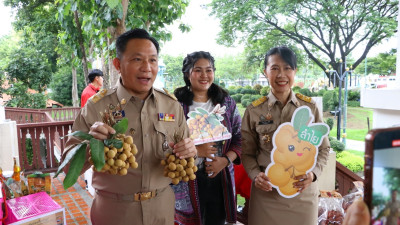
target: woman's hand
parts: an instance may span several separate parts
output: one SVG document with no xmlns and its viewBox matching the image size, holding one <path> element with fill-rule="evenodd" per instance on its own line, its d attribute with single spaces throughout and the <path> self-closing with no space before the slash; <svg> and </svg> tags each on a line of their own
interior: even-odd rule
<svg viewBox="0 0 400 225">
<path fill-rule="evenodd" d="M 215 154 L 216 154 L 218 150 L 214 146 L 217 144 L 213 142 L 209 142 L 211 143 L 207 143 L 199 145 L 196 146 L 198 152 L 198 156 L 201 157 L 205 157 L 210 158 Z"/>
<path fill-rule="evenodd" d="M 192 157 L 196 157 L 197 153 L 197 150 L 191 138 L 186 138 L 181 141 L 175 144 L 172 142 L 168 144 L 174 149 L 173 152 L 178 157 L 181 159 Z"/>
<path fill-rule="evenodd" d="M 260 172 L 256 177 L 254 180 L 254 186 L 264 191 L 272 191 L 272 186 L 269 182 L 270 180 L 264 172 Z"/>
<path fill-rule="evenodd" d="M 213 156 L 209 157 L 212 161 L 205 161 L 205 170 L 208 175 L 212 174 L 212 175 L 208 177 L 213 178 L 228 165 L 229 162 L 228 161 L 225 157 L 211 157 Z"/>
<path fill-rule="evenodd" d="M 108 138 L 110 134 L 115 134 L 115 130 L 113 128 L 106 124 L 102 122 L 95 122 L 90 128 L 89 134 L 93 136 L 95 138 L 100 140 L 104 140 Z"/>
<path fill-rule="evenodd" d="M 298 189 L 300 193 L 304 191 L 304 190 L 310 186 L 314 178 L 314 173 L 312 172 L 307 173 L 309 174 L 305 174 L 294 177 L 295 180 L 298 180 L 298 182 L 294 182 L 293 185 L 294 188 L 298 188 Z"/>
</svg>

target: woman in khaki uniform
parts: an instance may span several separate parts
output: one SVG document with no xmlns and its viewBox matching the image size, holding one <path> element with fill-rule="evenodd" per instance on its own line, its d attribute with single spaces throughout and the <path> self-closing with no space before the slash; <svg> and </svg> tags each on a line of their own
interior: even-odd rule
<svg viewBox="0 0 400 225">
<path fill-rule="evenodd" d="M 319 148 L 319 152 L 316 165 L 312 172 L 294 177 L 298 182 L 294 183 L 294 187 L 299 189 L 300 194 L 292 198 L 285 198 L 279 195 L 275 188 L 273 189 L 265 172 L 266 167 L 271 163 L 271 152 L 273 148 L 272 139 L 274 133 L 280 124 L 291 121 L 293 112 L 299 107 L 305 105 L 309 107 L 314 116 L 316 122 L 321 122 L 321 116 L 314 102 L 308 97 L 298 94 L 294 94 L 291 89 L 297 69 L 296 57 L 293 51 L 286 47 L 276 47 L 268 51 L 265 57 L 264 72 L 271 86 L 271 92 L 267 95 L 255 101 L 247 107 L 242 122 L 242 159 L 243 165 L 251 180 L 253 180 L 251 191 L 250 204 L 248 217 L 250 225 L 264 225 L 268 224 L 275 225 L 290 225 L 294 224 L 309 225 L 317 225 L 318 197 L 317 185 L 315 182 L 326 164 L 330 148 L 328 138 L 325 138 Z"/>
<path fill-rule="evenodd" d="M 144 30 L 140 29 L 135 29 L 122 34 L 116 41 L 117 56 L 112 63 L 121 74 L 121 78 L 116 87 L 109 90 L 103 90 L 92 97 L 81 111 L 74 123 L 72 129 L 87 132 L 97 139 L 103 140 L 116 131 L 102 122 L 101 113 L 105 111 L 112 111 L 115 117 L 128 118 L 128 130 L 126 134 L 133 134 L 133 138 L 138 150 L 136 157 L 139 166 L 135 169 L 129 168 L 126 176 L 113 175 L 94 171 L 92 185 L 97 191 L 92 205 L 90 217 L 93 224 L 116 225 L 134 224 L 139 225 L 174 225 L 174 213 L 175 197 L 170 185 L 171 179 L 163 176 L 164 167 L 160 163 L 164 156 L 164 152 L 170 145 L 177 156 L 183 158 L 194 157 L 197 153 L 192 140 L 188 137 L 189 133 L 182 107 L 174 97 L 152 88 L 153 83 L 158 71 L 158 57 L 159 47 L 157 41 Z M 72 136 L 66 144 L 67 148 L 63 155 L 63 160 L 68 151 L 80 141 Z M 183 136 L 183 140 L 173 145 L 175 131 Z M 82 174 L 90 165 L 86 163 Z M 164 119 L 168 113 L 168 120 Z"/>
</svg>

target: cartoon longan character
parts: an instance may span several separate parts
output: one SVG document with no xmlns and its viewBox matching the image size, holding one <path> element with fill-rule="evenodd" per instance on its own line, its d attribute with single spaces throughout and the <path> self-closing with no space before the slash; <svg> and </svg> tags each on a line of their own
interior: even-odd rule
<svg viewBox="0 0 400 225">
<path fill-rule="evenodd" d="M 284 123 L 280 125 L 274 134 L 273 139 L 273 150 L 271 154 L 271 162 L 266 170 L 266 174 L 270 178 L 272 186 L 277 189 L 280 194 L 284 197 L 290 198 L 299 194 L 298 189 L 293 187 L 293 183 L 298 181 L 293 178 L 295 177 L 310 172 L 315 166 L 318 153 L 318 146 L 322 143 L 322 138 L 328 134 L 329 129 L 327 125 L 322 123 L 309 123 L 314 119 L 310 109 L 306 106 L 302 106 L 294 112 L 291 122 Z"/>
</svg>

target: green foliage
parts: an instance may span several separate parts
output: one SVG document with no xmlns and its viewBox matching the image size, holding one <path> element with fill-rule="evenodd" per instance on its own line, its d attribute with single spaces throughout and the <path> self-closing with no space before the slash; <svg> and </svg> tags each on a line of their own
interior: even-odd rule
<svg viewBox="0 0 400 225">
<path fill-rule="evenodd" d="M 42 108 L 46 108 L 46 104 L 47 98 L 43 93 L 36 93 L 32 94 L 27 92 L 28 87 L 24 84 L 22 82 L 19 82 L 15 83 L 4 92 L 12 97 L 11 98 L 7 103 L 6 105 L 9 107 L 31 108 L 35 108 L 38 109 Z"/>
<path fill-rule="evenodd" d="M 379 53 L 377 56 L 373 57 L 368 57 L 367 60 L 367 70 L 368 74 L 390 75 L 396 71 L 396 63 L 397 49 L 393 48 L 389 52 L 385 53 Z M 355 73 L 358 74 L 364 74 L 365 72 L 365 66 L 360 66 L 355 69 Z M 365 65 L 365 59 L 359 64 L 364 65 Z"/>
<path fill-rule="evenodd" d="M 294 86 L 292 89 L 292 91 L 296 93 L 300 93 L 301 87 L 299 86 Z"/>
<path fill-rule="evenodd" d="M 235 101 L 237 103 L 241 103 L 241 98 L 244 96 L 241 94 L 234 94 L 236 95 L 231 95 L 231 96 Z"/>
<path fill-rule="evenodd" d="M 266 86 L 264 87 L 260 90 L 260 94 L 263 96 L 267 96 L 270 91 L 270 86 Z"/>
<path fill-rule="evenodd" d="M 261 93 L 261 89 L 264 88 L 259 84 L 257 84 L 253 86 L 253 89 L 257 91 L 258 93 L 256 94 L 260 94 Z"/>
<path fill-rule="evenodd" d="M 248 105 L 252 103 L 251 102 L 250 99 L 243 99 L 242 97 L 241 104 L 244 108 L 247 108 Z"/>
<path fill-rule="evenodd" d="M 250 101 L 252 102 L 262 97 L 261 95 L 253 95 L 250 97 Z"/>
<path fill-rule="evenodd" d="M 319 96 L 323 97 L 323 96 L 327 90 L 326 89 L 322 89 L 317 92 L 317 96 Z"/>
<path fill-rule="evenodd" d="M 373 46 L 390 37 L 394 36 L 397 27 L 396 16 L 398 12 L 398 2 L 394 1 L 345 1 L 331 0 L 333 1 L 317 0 L 293 1 L 289 0 L 277 1 L 260 0 L 262 1 L 224 0 L 213 0 L 211 4 L 212 14 L 221 20 L 221 31 L 218 38 L 219 43 L 230 46 L 239 41 L 246 43 L 246 54 L 249 62 L 259 66 L 263 56 L 270 47 L 282 45 L 293 46 L 300 45 L 313 61 L 324 71 L 326 70 L 326 58 L 333 64 L 333 68 L 338 69 L 337 58 L 349 59 L 353 51 L 345 51 L 362 45 L 364 53 L 368 53 Z M 357 67 L 366 54 L 362 54 L 359 59 L 354 59 L 353 69 Z M 359 22 L 356 27 L 354 20 Z M 367 40 L 368 46 L 363 44 Z"/>
<path fill-rule="evenodd" d="M 353 172 L 355 173 L 363 171 L 364 165 L 364 160 L 362 157 L 354 155 L 346 151 L 342 151 L 340 152 L 336 152 L 336 160 L 343 165 Z"/>
<path fill-rule="evenodd" d="M 333 138 L 329 140 L 331 141 L 330 142 L 331 148 L 338 152 L 340 152 L 344 150 L 345 149 L 345 145 L 341 142 Z"/>
<path fill-rule="evenodd" d="M 313 96 L 311 92 L 308 88 L 303 88 L 299 90 L 299 93 L 304 95 L 307 96 L 312 97 Z"/>
<path fill-rule="evenodd" d="M 347 104 L 349 107 L 360 107 L 360 102 L 358 101 L 348 101 Z"/>
<path fill-rule="evenodd" d="M 251 98 L 251 94 L 246 94 L 242 96 L 241 101 L 242 103 L 243 101 L 244 100 L 249 100 Z"/>
<path fill-rule="evenodd" d="M 348 93 L 348 101 L 359 101 L 360 99 L 360 91 L 358 90 L 349 90 Z"/>
<path fill-rule="evenodd" d="M 30 138 L 26 138 L 25 146 L 26 148 L 26 152 L 27 160 L 29 165 L 32 165 L 33 158 L 33 154 L 32 139 Z"/>
<path fill-rule="evenodd" d="M 333 119 L 332 118 L 328 118 L 326 121 L 326 123 L 329 127 L 331 131 L 332 130 L 334 123 Z"/>
<path fill-rule="evenodd" d="M 72 106 L 72 97 L 71 99 L 72 93 L 72 68 L 67 65 L 63 65 L 55 74 L 54 72 L 52 81 L 49 86 L 51 90 L 50 98 L 58 102 L 59 102 L 65 106 Z M 81 68 L 77 70 L 78 95 L 79 99 L 82 92 L 85 87 L 83 72 Z"/>
<path fill-rule="evenodd" d="M 337 91 L 333 90 L 329 90 L 331 91 L 326 91 L 323 96 L 323 111 L 331 111 L 336 109 L 334 108 L 338 106 L 338 100 Z"/>
<path fill-rule="evenodd" d="M 167 88 L 172 86 L 172 90 L 174 90 L 179 87 L 184 86 L 185 86 L 182 70 L 183 56 L 178 56 L 162 55 L 161 57 L 166 67 L 166 72 L 165 70 L 164 74 L 166 78 L 166 84 Z"/>
<path fill-rule="evenodd" d="M 384 168 L 384 182 L 390 191 L 391 190 L 399 190 L 400 188 L 400 180 L 398 179 L 393 179 L 400 177 L 400 171 L 396 168 Z"/>
</svg>

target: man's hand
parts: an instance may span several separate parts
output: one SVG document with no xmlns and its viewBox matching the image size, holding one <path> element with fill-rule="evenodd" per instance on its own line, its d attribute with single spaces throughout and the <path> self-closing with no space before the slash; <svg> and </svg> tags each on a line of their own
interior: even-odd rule
<svg viewBox="0 0 400 225">
<path fill-rule="evenodd" d="M 181 141 L 175 144 L 173 142 L 169 143 L 172 148 L 174 149 L 173 152 L 178 157 L 181 159 L 198 156 L 197 155 L 197 150 L 191 138 L 186 138 Z"/>
<path fill-rule="evenodd" d="M 102 122 L 95 122 L 91 127 L 89 133 L 91 135 L 95 138 L 100 140 L 104 140 L 107 139 L 110 134 L 115 134 L 115 130 L 113 128 Z"/>
</svg>

